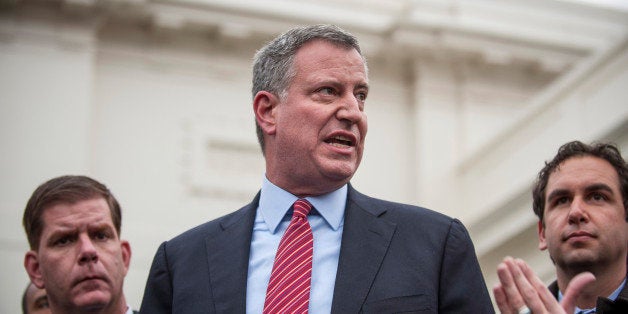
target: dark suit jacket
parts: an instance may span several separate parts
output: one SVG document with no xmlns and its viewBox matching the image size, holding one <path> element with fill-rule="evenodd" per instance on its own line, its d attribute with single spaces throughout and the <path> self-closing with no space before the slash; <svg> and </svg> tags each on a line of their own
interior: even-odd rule
<svg viewBox="0 0 628 314">
<path fill-rule="evenodd" d="M 628 283 L 622 290 L 615 301 L 612 301 L 604 297 L 598 297 L 596 304 L 596 314 L 624 314 L 628 313 Z M 548 287 L 557 300 L 558 298 L 558 290 L 557 282 L 555 281 Z"/>
<path fill-rule="evenodd" d="M 478 313 L 495 313 L 469 236 L 464 226 L 459 221 L 424 208 L 378 200 L 364 195 L 349 187 L 339 261 L 332 303 L 332 313 Z M 150 271 L 140 312 L 148 314 L 171 313 L 245 313 L 247 275 L 252 229 L 260 194 L 252 202 L 238 211 L 196 227 L 164 243 L 158 248 Z"/>
</svg>

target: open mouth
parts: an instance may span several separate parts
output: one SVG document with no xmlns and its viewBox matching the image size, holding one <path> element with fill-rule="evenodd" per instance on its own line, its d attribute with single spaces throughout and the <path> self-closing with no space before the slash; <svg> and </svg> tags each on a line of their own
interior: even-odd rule
<svg viewBox="0 0 628 314">
<path fill-rule="evenodd" d="M 353 140 L 347 137 L 343 136 L 334 136 L 324 141 L 327 143 L 332 145 L 332 146 L 345 148 L 346 147 L 351 147 L 355 146 L 355 144 Z"/>
</svg>

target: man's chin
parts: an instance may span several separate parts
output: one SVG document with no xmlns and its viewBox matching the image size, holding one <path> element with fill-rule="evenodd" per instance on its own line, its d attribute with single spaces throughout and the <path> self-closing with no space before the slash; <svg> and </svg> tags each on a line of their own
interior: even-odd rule
<svg viewBox="0 0 628 314">
<path fill-rule="evenodd" d="M 590 254 L 590 252 L 573 252 L 576 254 L 571 254 L 562 258 L 562 263 L 564 268 L 577 273 L 585 271 L 590 271 L 598 262 L 597 258 L 594 254 Z"/>
<path fill-rule="evenodd" d="M 94 291 L 84 292 L 76 297 L 73 303 L 76 308 L 82 309 L 81 313 L 82 312 L 91 312 L 99 310 L 108 306 L 111 300 L 111 296 L 109 292 L 102 291 L 96 290 L 92 290 Z"/>
<path fill-rule="evenodd" d="M 343 161 L 333 160 L 328 163 L 325 167 L 326 176 L 336 181 L 342 181 L 347 182 L 350 180 L 357 170 L 358 166 L 354 161 Z"/>
</svg>

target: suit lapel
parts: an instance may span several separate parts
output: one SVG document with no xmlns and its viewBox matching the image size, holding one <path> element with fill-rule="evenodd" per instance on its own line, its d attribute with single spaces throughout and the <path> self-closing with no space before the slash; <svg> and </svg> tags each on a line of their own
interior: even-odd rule
<svg viewBox="0 0 628 314">
<path fill-rule="evenodd" d="M 396 227 L 395 223 L 379 218 L 387 209 L 370 206 L 367 197 L 359 193 L 349 186 L 341 248 L 332 304 L 332 313 L 358 313 L 364 303 L 389 246 Z"/>
<path fill-rule="evenodd" d="M 627 282 L 622 290 L 618 296 L 618 298 L 622 298 L 628 300 L 628 280 Z M 627 277 L 628 279 L 628 274 Z"/>
<path fill-rule="evenodd" d="M 623 289 L 620 292 L 616 299 L 617 300 L 612 301 L 608 299 L 603 297 L 598 297 L 596 305 L 596 313 L 601 314 L 627 313 L 628 313 L 628 285 L 625 285 Z"/>
<path fill-rule="evenodd" d="M 206 238 L 206 246 L 212 292 L 212 297 L 218 313 L 244 313 L 246 305 L 246 289 L 250 248 L 254 221 L 259 199 L 259 192 L 252 202 L 233 214 L 226 217 L 220 221 L 220 230 Z"/>
<path fill-rule="evenodd" d="M 602 314 L 606 313 L 610 314 L 615 313 L 626 313 L 628 310 L 628 283 L 622 290 L 615 301 L 611 301 L 606 298 L 602 297 L 598 297 L 596 304 L 596 311 L 598 314 Z M 558 290 L 557 281 L 554 281 L 547 287 L 557 300 L 558 298 Z"/>
</svg>

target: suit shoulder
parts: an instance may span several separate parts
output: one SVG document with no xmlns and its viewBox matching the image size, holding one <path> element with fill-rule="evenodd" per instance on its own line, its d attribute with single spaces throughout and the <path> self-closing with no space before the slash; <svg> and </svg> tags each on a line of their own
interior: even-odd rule
<svg viewBox="0 0 628 314">
<path fill-rule="evenodd" d="M 243 207 L 238 210 L 199 225 L 181 233 L 168 241 L 169 244 L 186 243 L 190 243 L 190 241 L 200 241 L 220 231 L 234 223 L 244 218 L 245 216 L 253 214 L 249 211 L 254 211 L 255 207 L 253 203 L 251 203 Z"/>
<path fill-rule="evenodd" d="M 458 222 L 458 220 L 447 215 L 424 207 L 396 202 L 379 199 L 362 194 L 354 190 L 354 192 L 352 199 L 357 204 L 373 214 L 379 216 L 384 216 L 390 219 L 398 220 L 401 222 L 409 220 L 412 221 L 426 221 L 433 224 L 439 224 L 440 223 L 449 225 L 453 222 Z"/>
</svg>

